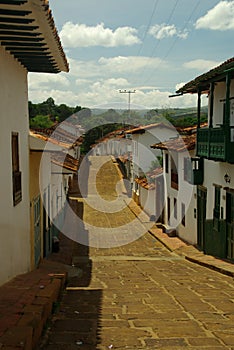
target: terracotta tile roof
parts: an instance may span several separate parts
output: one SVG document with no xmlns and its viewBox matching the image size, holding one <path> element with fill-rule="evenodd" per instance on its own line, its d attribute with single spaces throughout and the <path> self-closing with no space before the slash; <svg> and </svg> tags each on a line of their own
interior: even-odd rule
<svg viewBox="0 0 234 350">
<path fill-rule="evenodd" d="M 160 123 L 156 123 L 147 125 L 141 126 L 125 131 L 125 134 L 132 134 L 143 133 L 146 131 L 144 130 L 149 130 L 153 128 L 159 128 L 161 127 L 170 129 L 174 129 L 174 127 L 172 125 L 161 122 Z"/>
<path fill-rule="evenodd" d="M 182 152 L 186 150 L 191 150 L 195 149 L 196 143 L 196 133 L 189 135 L 180 135 L 179 137 L 171 139 L 167 141 L 159 143 L 156 144 L 151 146 L 151 148 L 156 149 L 169 150 L 173 150 L 178 152 Z"/>
<path fill-rule="evenodd" d="M 176 127 L 176 129 L 181 135 L 186 134 L 184 135 L 189 135 L 197 131 L 197 125 L 192 125 L 194 126 L 182 127 Z M 203 128 L 203 127 L 207 127 L 208 125 L 208 123 L 201 123 L 200 127 Z"/>
<path fill-rule="evenodd" d="M 223 79 L 225 79 L 226 72 L 229 71 L 231 72 L 232 76 L 234 76 L 234 57 L 227 60 L 218 66 L 199 76 L 187 83 L 182 87 L 175 92 L 179 94 L 182 93 L 196 93 L 198 92 L 198 88 L 200 88 L 202 92 L 206 92 L 209 91 L 209 85 L 211 81 L 215 81 Z"/>
<path fill-rule="evenodd" d="M 120 128 L 122 129 L 115 130 L 105 135 L 97 140 L 95 144 L 91 145 L 91 148 L 94 148 L 97 144 L 105 142 L 111 139 L 116 139 L 114 140 L 123 139 L 124 137 L 124 133 L 126 129 L 127 128 Z"/>
<path fill-rule="evenodd" d="M 69 149 L 82 144 L 83 138 L 81 135 L 77 140 L 75 136 L 66 131 L 61 128 L 58 127 L 57 126 L 55 130 L 52 126 L 52 128 L 44 129 L 36 129 L 30 130 L 30 135 L 43 140 L 46 142 L 50 142 L 54 144 L 56 144 L 62 147 Z"/>
<path fill-rule="evenodd" d="M 79 167 L 79 161 L 70 155 L 63 152 L 52 152 L 51 161 L 52 163 L 64 168 L 65 169 L 73 172 L 77 172 Z"/>
<path fill-rule="evenodd" d="M 128 160 L 132 160 L 132 153 L 130 152 L 131 153 L 127 153 L 123 155 L 119 155 L 118 158 L 122 163 L 126 163 Z"/>
<path fill-rule="evenodd" d="M 1 4 L 1 12 L 0 25 L 1 29 L 0 34 L 0 43 L 8 51 L 30 72 L 42 72 L 57 73 L 63 71 L 68 72 L 69 69 L 67 60 L 61 44 L 60 40 L 49 5 L 48 0 L 19 0 L 15 1 L 9 0 L 4 0 Z"/>
<path fill-rule="evenodd" d="M 163 174 L 163 168 L 161 167 L 159 167 L 147 173 L 145 177 L 139 177 L 135 178 L 135 182 L 139 184 L 142 187 L 148 190 L 152 190 L 156 188 L 156 184 L 155 180 L 158 176 Z"/>
</svg>

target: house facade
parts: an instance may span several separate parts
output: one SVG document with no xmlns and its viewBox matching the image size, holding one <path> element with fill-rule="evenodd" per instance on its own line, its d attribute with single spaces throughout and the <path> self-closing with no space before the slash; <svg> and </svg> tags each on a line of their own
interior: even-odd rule
<svg viewBox="0 0 234 350">
<path fill-rule="evenodd" d="M 63 133 L 58 139 L 50 137 L 48 130 L 43 133 L 30 130 L 30 196 L 31 218 L 31 245 L 32 267 L 37 266 L 41 258 L 48 256 L 52 252 L 53 246 L 53 239 L 58 236 L 58 232 L 63 223 L 66 209 L 66 201 L 70 182 L 73 178 L 73 174 L 77 176 L 79 161 L 70 154 L 76 155 L 80 153 L 77 149 L 79 146 L 79 141 L 71 143 L 71 135 L 66 133 L 66 138 Z"/>
<path fill-rule="evenodd" d="M 0 170 L 1 181 L 0 186 L 1 195 L 0 204 L 1 209 L 0 214 L 0 285 L 18 274 L 31 270 L 31 240 L 30 225 L 29 152 L 29 145 L 28 134 L 29 130 L 28 111 L 28 95 L 27 76 L 28 72 L 46 72 L 57 73 L 61 71 L 68 71 L 68 67 L 47 2 L 36 0 L 34 2 L 26 1 L 6 2 L 0 6 L 5 11 L 0 20 L 1 25 L 5 27 L 4 34 L 0 33 L 0 74 L 1 124 L 0 137 L 2 166 Z M 18 39 L 14 40 L 16 35 Z"/>
<path fill-rule="evenodd" d="M 160 162 L 162 157 L 162 154 L 160 150 L 150 148 L 150 146 L 158 142 L 167 140 L 171 137 L 176 137 L 178 134 L 177 130 L 170 124 L 160 123 L 156 123 L 131 129 L 125 132 L 125 134 L 131 136 L 132 142 L 132 164 L 131 168 L 132 172 L 131 177 L 132 184 L 133 198 L 137 203 L 143 203 L 139 198 L 140 195 L 139 184 L 135 179 L 138 179 L 146 176 L 146 173 L 150 171 L 151 167 L 160 166 Z M 152 193 L 149 195 L 152 197 Z"/>
<path fill-rule="evenodd" d="M 159 218 L 160 225 L 166 233 L 175 234 L 185 241 L 186 241 L 192 244 L 197 244 L 197 231 L 196 208 L 196 188 L 191 180 L 191 159 L 195 159 L 195 154 L 196 134 L 192 133 L 188 135 L 180 135 L 176 138 L 150 146 L 153 148 L 162 150 L 163 154 L 163 181 L 158 185 L 157 200 L 157 218 Z M 193 129 L 191 127 L 190 133 Z"/>
<path fill-rule="evenodd" d="M 234 260 L 234 58 L 231 58 L 215 68 L 189 82 L 176 92 L 181 95 L 187 93 L 197 94 L 198 100 L 197 114 L 198 116 L 196 156 L 200 158 L 204 164 L 201 169 L 192 166 L 193 177 L 195 181 L 196 175 L 194 171 L 199 170 L 203 172 L 202 180 L 197 187 L 197 235 L 198 245 L 207 253 L 216 256 L 229 259 Z M 201 98 L 202 94 L 208 94 L 208 126 L 202 129 L 200 125 Z"/>
</svg>

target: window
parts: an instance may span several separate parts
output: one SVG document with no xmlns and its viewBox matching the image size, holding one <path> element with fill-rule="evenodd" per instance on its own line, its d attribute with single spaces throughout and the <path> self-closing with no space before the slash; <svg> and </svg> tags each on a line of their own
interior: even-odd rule
<svg viewBox="0 0 234 350">
<path fill-rule="evenodd" d="M 174 198 L 174 218 L 177 219 L 177 200 L 178 199 Z"/>
<path fill-rule="evenodd" d="M 12 173 L 13 193 L 13 203 L 15 207 L 22 199 L 21 176 L 19 160 L 19 134 L 14 132 L 13 131 L 11 140 L 12 148 Z"/>
<path fill-rule="evenodd" d="M 170 210 L 171 212 L 170 203 L 170 197 L 167 197 L 167 211 L 168 223 L 170 226 L 170 214 L 171 216 Z"/>
<path fill-rule="evenodd" d="M 178 154 L 176 153 L 175 152 L 173 156 L 171 156 L 171 187 L 174 189 L 178 190 L 179 186 L 179 180 L 178 173 L 177 168 L 178 170 Z"/>
<path fill-rule="evenodd" d="M 168 173 L 169 171 L 169 156 L 166 152 L 165 157 L 165 172 Z"/>
<path fill-rule="evenodd" d="M 185 225 L 185 205 L 183 202 L 181 205 L 181 214 L 182 218 L 181 222 L 184 227 Z"/>
</svg>

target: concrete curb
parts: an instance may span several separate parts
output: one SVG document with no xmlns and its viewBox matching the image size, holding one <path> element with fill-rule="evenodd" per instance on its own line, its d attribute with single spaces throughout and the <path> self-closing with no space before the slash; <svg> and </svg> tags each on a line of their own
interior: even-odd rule
<svg viewBox="0 0 234 350">
<path fill-rule="evenodd" d="M 163 244 L 166 248 L 172 252 L 176 253 L 177 255 L 184 256 L 185 259 L 193 263 L 195 263 L 207 268 L 211 269 L 227 276 L 234 277 L 234 265 L 228 262 L 214 257 L 209 255 L 207 255 L 197 249 L 192 245 L 187 244 L 182 241 L 177 237 L 169 237 L 164 233 L 159 233 L 155 231 L 157 230 L 153 229 L 148 231 Z M 161 236 L 163 235 L 167 236 L 164 238 Z"/>
<path fill-rule="evenodd" d="M 162 229 L 158 228 L 155 224 L 152 228 L 147 231 L 161 242 L 167 249 L 176 254 L 183 257 L 190 262 L 195 263 L 225 275 L 232 277 L 234 277 L 234 265 L 230 262 L 205 254 L 194 246 L 183 241 L 178 237 L 169 237 L 167 234 L 163 233 Z M 136 217 L 139 215 L 139 210 L 140 210 L 138 205 L 132 201 L 129 205 L 129 209 L 133 212 Z"/>
</svg>

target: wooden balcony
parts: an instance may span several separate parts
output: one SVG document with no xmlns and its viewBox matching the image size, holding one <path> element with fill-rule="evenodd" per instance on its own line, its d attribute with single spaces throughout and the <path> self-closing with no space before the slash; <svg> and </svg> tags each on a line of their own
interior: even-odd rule
<svg viewBox="0 0 234 350">
<path fill-rule="evenodd" d="M 234 151 L 233 153 L 234 142 L 229 141 L 231 138 L 229 134 L 233 131 L 230 127 L 227 132 L 223 127 L 218 127 L 214 128 L 199 128 L 197 131 L 197 156 L 217 161 L 225 161 L 230 163 L 234 163 Z"/>
</svg>

